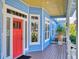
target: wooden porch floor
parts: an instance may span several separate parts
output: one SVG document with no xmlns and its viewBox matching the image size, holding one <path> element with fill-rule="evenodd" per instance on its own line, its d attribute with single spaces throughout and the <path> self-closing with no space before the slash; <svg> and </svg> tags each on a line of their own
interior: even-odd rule
<svg viewBox="0 0 79 59">
<path fill-rule="evenodd" d="M 67 59 L 67 55 L 66 50 L 66 48 L 67 50 L 66 45 L 65 46 L 64 44 L 62 48 L 57 47 L 59 46 L 55 44 L 51 44 L 51 45 L 47 47 L 44 51 L 36 52 L 29 53 L 28 55 L 32 56 L 32 59 Z"/>
</svg>

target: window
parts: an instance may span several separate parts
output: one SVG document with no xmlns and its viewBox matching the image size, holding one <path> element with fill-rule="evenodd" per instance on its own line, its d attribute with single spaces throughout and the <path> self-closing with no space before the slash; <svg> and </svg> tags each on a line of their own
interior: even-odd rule
<svg viewBox="0 0 79 59">
<path fill-rule="evenodd" d="M 25 48 L 27 48 L 27 21 L 25 21 Z"/>
<path fill-rule="evenodd" d="M 21 22 L 14 21 L 13 24 L 13 28 L 16 29 L 21 29 Z"/>
<path fill-rule="evenodd" d="M 7 57 L 10 56 L 10 19 L 11 18 L 7 17 L 7 21 L 6 28 L 7 28 L 6 35 L 7 33 L 6 38 L 6 55 Z"/>
<path fill-rule="evenodd" d="M 37 16 L 31 16 L 31 41 L 32 43 L 39 42 L 39 17 Z"/>
<path fill-rule="evenodd" d="M 45 40 L 49 39 L 49 21 L 46 17 L 45 22 Z"/>
<path fill-rule="evenodd" d="M 52 30 L 51 35 L 54 35 L 55 31 L 55 24 L 53 20 L 52 23 Z"/>
<path fill-rule="evenodd" d="M 10 9 L 7 9 L 7 13 L 18 16 L 25 18 L 28 18 L 26 17 L 28 16 L 23 14 Z"/>
<path fill-rule="evenodd" d="M 21 22 L 18 22 L 18 28 L 21 29 Z"/>
<path fill-rule="evenodd" d="M 16 29 L 18 29 L 18 22 L 14 22 L 13 24 L 13 28 Z"/>
</svg>

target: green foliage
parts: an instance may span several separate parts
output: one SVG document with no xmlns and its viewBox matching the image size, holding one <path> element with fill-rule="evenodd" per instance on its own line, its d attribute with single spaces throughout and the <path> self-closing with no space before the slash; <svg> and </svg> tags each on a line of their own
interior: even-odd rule
<svg viewBox="0 0 79 59">
<path fill-rule="evenodd" d="M 75 24 L 70 24 L 70 39 L 73 44 L 76 44 L 76 28 L 75 30 L 76 26 Z"/>
<path fill-rule="evenodd" d="M 70 39 L 73 44 L 76 44 L 76 36 L 72 35 L 70 35 Z"/>
<path fill-rule="evenodd" d="M 57 33 L 63 33 L 64 35 L 65 31 L 65 27 L 58 26 L 57 29 Z"/>
<path fill-rule="evenodd" d="M 35 32 L 32 32 L 32 42 L 37 42 L 37 36 Z"/>
<path fill-rule="evenodd" d="M 72 35 L 76 36 L 76 28 L 75 30 L 76 26 L 75 24 L 70 24 L 70 35 Z"/>
</svg>

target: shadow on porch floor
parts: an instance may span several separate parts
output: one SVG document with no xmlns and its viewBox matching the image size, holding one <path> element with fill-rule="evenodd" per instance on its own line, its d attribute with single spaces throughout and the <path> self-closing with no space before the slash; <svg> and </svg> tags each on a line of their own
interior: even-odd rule
<svg viewBox="0 0 79 59">
<path fill-rule="evenodd" d="M 32 56 L 32 59 L 67 59 L 67 54 L 66 50 L 66 48 L 67 50 L 66 45 L 62 45 L 64 46 L 61 48 L 57 47 L 59 46 L 55 44 L 51 44 L 51 45 L 47 47 L 44 51 L 36 52 L 29 53 L 28 55 Z"/>
</svg>

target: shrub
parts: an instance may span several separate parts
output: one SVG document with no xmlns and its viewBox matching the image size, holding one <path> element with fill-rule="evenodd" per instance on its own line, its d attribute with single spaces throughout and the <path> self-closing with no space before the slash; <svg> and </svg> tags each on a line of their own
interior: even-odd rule
<svg viewBox="0 0 79 59">
<path fill-rule="evenodd" d="M 70 39 L 73 44 L 76 44 L 76 36 L 74 35 L 70 35 Z"/>
</svg>

